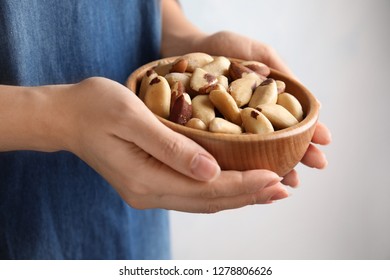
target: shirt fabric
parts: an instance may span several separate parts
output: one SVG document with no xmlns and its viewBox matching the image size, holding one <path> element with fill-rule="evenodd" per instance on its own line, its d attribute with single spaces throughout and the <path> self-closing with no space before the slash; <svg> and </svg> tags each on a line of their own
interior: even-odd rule
<svg viewBox="0 0 390 280">
<path fill-rule="evenodd" d="M 0 259 L 166 259 L 170 257 L 168 213 L 164 210 L 136 210 L 127 205 L 102 177 L 76 156 L 68 152 L 47 153 L 30 151 L 0 152 Z M 159 57 L 160 39 L 160 2 L 153 0 L 67 0 L 0 0 L 0 84 L 31 86 L 51 84 L 74 83 L 92 76 L 102 76 L 124 83 L 129 74 L 139 66 Z"/>
</svg>

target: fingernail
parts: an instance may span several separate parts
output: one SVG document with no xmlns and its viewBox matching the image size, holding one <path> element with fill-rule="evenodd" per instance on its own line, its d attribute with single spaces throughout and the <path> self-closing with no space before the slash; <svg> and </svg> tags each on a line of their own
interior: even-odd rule
<svg viewBox="0 0 390 280">
<path fill-rule="evenodd" d="M 328 161 L 326 157 L 324 157 L 324 164 L 323 169 L 327 167 L 328 165 Z"/>
<path fill-rule="evenodd" d="M 199 154 L 192 160 L 191 165 L 191 171 L 194 176 L 198 179 L 200 180 L 207 181 L 211 180 L 215 178 L 219 175 L 221 170 L 220 169 L 219 165 L 214 161 L 208 157 L 202 154 Z"/>
<path fill-rule="evenodd" d="M 327 136 L 326 142 L 329 143 L 333 142 L 332 141 L 332 135 L 330 131 Z"/>
<path fill-rule="evenodd" d="M 280 180 L 281 182 L 283 178 L 282 177 L 278 177 L 273 179 L 263 188 L 266 188 L 274 185 L 280 182 Z"/>
<path fill-rule="evenodd" d="M 269 199 L 272 201 L 279 200 L 285 198 L 287 198 L 289 195 L 287 191 L 283 190 L 284 191 L 280 191 L 278 192 Z"/>
<path fill-rule="evenodd" d="M 326 158 L 324 154 L 321 160 L 320 158 L 320 161 L 317 162 L 317 164 L 312 166 L 311 168 L 321 169 L 325 169 L 326 168 L 328 164 L 328 160 Z"/>
</svg>

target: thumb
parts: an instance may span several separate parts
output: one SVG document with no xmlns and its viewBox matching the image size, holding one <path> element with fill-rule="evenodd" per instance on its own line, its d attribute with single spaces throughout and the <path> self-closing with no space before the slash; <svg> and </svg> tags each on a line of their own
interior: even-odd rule
<svg viewBox="0 0 390 280">
<path fill-rule="evenodd" d="M 200 181 L 210 181 L 217 177 L 221 171 L 219 165 L 210 153 L 192 140 L 180 134 L 175 132 L 160 122 L 149 110 L 148 113 L 144 112 L 142 120 L 138 124 L 136 130 L 137 132 L 132 134 L 132 139 L 134 143 L 146 152 L 172 168 L 185 175 Z"/>
</svg>

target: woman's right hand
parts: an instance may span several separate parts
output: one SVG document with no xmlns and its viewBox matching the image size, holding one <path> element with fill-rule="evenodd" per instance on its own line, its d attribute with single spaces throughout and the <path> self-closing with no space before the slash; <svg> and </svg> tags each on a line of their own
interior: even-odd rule
<svg viewBox="0 0 390 280">
<path fill-rule="evenodd" d="M 188 138 L 171 130 L 161 123 L 139 99 L 135 94 L 120 84 L 105 78 L 90 78 L 77 84 L 61 87 L 62 93 L 57 103 L 63 116 L 62 121 L 68 129 L 64 134 L 69 137 L 65 148 L 77 155 L 105 178 L 129 205 L 139 209 L 160 208 L 191 212 L 211 213 L 223 210 L 241 207 L 252 204 L 263 204 L 287 197 L 287 192 L 280 182 L 281 178 L 276 174 L 267 170 L 253 170 L 244 172 L 234 171 L 221 171 L 215 159 L 203 148 Z"/>
</svg>

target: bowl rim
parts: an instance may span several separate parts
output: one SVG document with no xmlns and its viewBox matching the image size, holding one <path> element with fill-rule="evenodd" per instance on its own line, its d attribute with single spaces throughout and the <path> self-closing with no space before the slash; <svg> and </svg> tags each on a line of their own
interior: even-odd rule
<svg viewBox="0 0 390 280">
<path fill-rule="evenodd" d="M 240 134 L 236 134 L 218 133 L 200 130 L 192 128 L 172 122 L 159 116 L 155 115 L 163 124 L 176 131 L 182 131 L 186 134 L 191 134 L 200 137 L 206 137 L 210 139 L 223 137 L 225 141 L 230 142 L 228 141 L 234 142 L 238 141 L 243 142 L 264 141 L 268 141 L 285 138 L 299 134 L 300 134 L 311 128 L 317 122 L 319 115 L 320 104 L 312 93 L 301 83 L 297 80 L 275 69 L 270 68 L 271 71 L 269 77 L 275 76 L 279 76 L 283 82 L 297 84 L 305 93 L 309 101 L 308 110 L 304 119 L 296 124 L 290 127 L 265 134 L 248 134 L 244 133 Z M 141 66 L 132 72 L 128 78 L 125 84 L 131 91 L 138 96 L 136 93 L 139 76 L 139 73 L 145 72 L 151 68 L 157 66 L 160 62 L 165 62 L 169 63 L 182 56 L 173 56 L 171 57 L 167 57 L 152 61 Z M 227 57 L 229 60 L 234 61 L 241 62 L 246 60 Z"/>
</svg>

